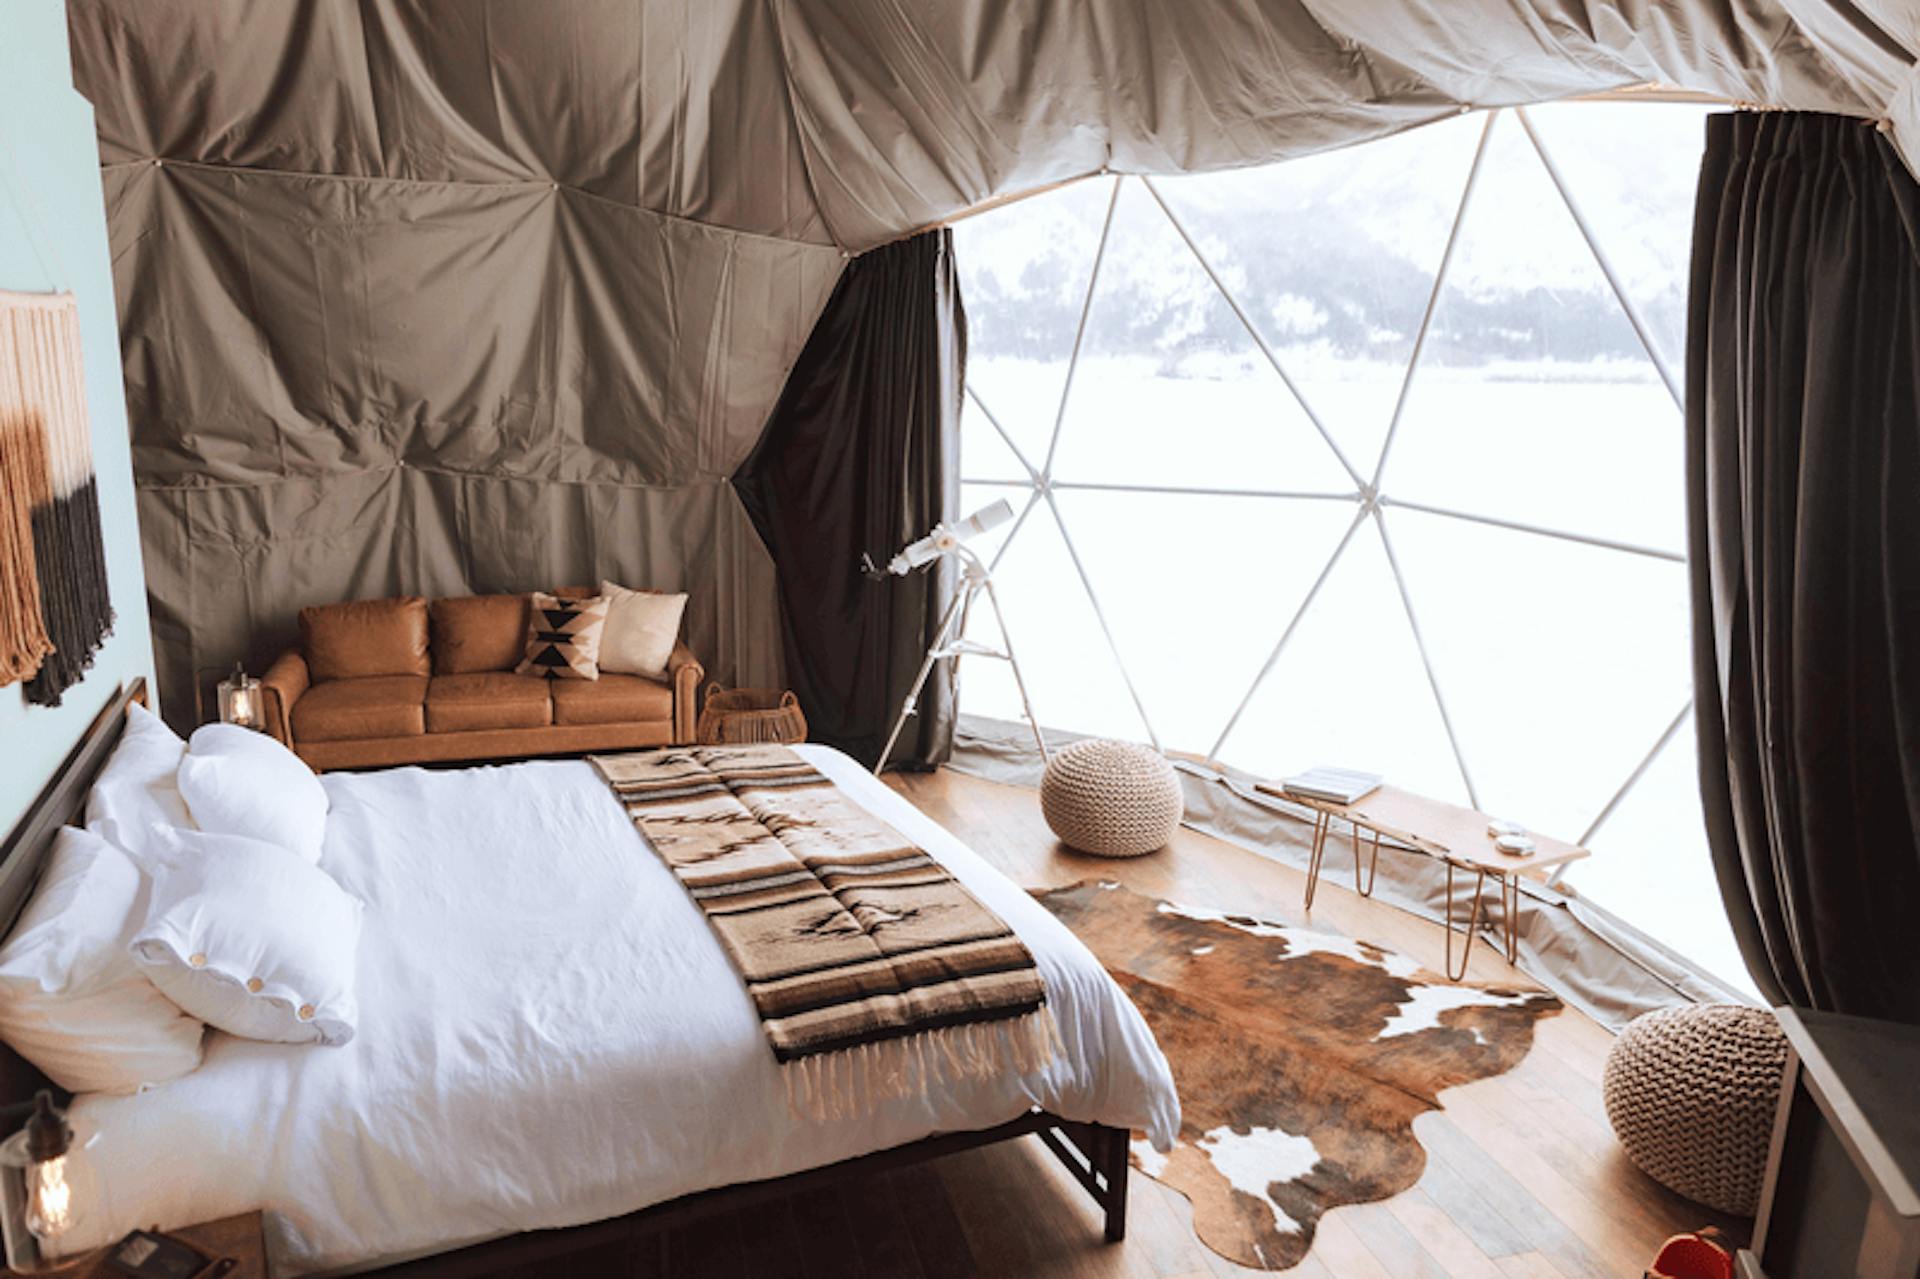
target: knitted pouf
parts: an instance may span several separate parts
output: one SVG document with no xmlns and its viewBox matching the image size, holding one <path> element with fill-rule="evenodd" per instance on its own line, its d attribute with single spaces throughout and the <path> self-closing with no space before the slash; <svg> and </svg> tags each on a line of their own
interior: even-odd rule
<svg viewBox="0 0 1920 1279">
<path fill-rule="evenodd" d="M 1766 1010 L 1735 1005 L 1688 1005 L 1653 1011 L 1634 1020 L 1619 1037 L 1608 1055 L 1603 1077 L 1603 1099 L 1610 1123 L 1631 1160 L 1650 1177 L 1689 1199 L 1733 1215 L 1751 1216 L 1757 1208 L 1787 1053 L 1787 1042 L 1774 1016 Z"/>
<path fill-rule="evenodd" d="M 1108 740 L 1086 740 L 1071 744 L 1052 754 L 1041 785 L 1041 806 L 1048 825 L 1064 843 L 1077 850 L 1110 857 L 1132 857 L 1155 851 L 1167 845 L 1183 814 L 1182 786 L 1170 762 L 1147 746 Z"/>
</svg>

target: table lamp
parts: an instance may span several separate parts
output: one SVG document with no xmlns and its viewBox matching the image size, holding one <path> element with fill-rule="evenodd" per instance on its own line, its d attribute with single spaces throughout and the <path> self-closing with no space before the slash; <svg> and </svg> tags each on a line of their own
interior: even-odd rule
<svg viewBox="0 0 1920 1279">
<path fill-rule="evenodd" d="M 29 1110 L 24 1127 L 0 1145 L 0 1231 L 3 1235 L 7 1265 L 15 1272 L 30 1274 L 59 1268 L 63 1263 L 57 1260 L 61 1241 L 83 1216 L 88 1205 L 67 1158 L 73 1142 L 73 1132 L 47 1090 L 40 1090 L 28 1107 L 12 1108 Z"/>
<path fill-rule="evenodd" d="M 262 689 L 258 679 L 245 673 L 242 664 L 236 662 L 233 673 L 217 685 L 217 705 L 221 721 L 258 731 L 263 727 Z"/>
</svg>

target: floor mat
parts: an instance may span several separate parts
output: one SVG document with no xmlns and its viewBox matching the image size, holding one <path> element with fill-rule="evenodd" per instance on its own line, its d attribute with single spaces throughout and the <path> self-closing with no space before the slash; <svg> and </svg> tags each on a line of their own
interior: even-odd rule
<svg viewBox="0 0 1920 1279">
<path fill-rule="evenodd" d="M 1394 951 L 1343 936 L 1160 902 L 1110 881 L 1088 881 L 1034 895 L 1093 951 L 1144 1013 L 1170 1062 L 1183 1107 L 1183 1125 L 1173 1152 L 1163 1156 L 1136 1138 L 1133 1165 L 1192 1201 L 1196 1233 L 1207 1247 L 1242 1266 L 1271 1270 L 1289 1269 L 1307 1255 L 1319 1217 L 1334 1206 L 1388 1198 L 1418 1181 L 1427 1158 L 1411 1127 L 1416 1115 L 1439 1107 L 1439 1090 L 1508 1071 L 1531 1049 L 1535 1021 L 1560 1010 L 1560 1001 L 1545 992 L 1448 982 Z"/>
</svg>

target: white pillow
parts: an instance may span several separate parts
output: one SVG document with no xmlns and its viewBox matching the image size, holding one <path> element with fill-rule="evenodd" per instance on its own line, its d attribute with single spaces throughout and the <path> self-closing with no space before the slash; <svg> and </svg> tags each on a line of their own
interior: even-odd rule
<svg viewBox="0 0 1920 1279">
<path fill-rule="evenodd" d="M 86 825 L 141 863 L 149 832 L 156 827 L 193 827 L 193 821 L 177 788 L 177 773 L 187 745 L 156 716 L 138 704 L 129 705 L 122 736 L 95 781 L 88 800 Z"/>
<path fill-rule="evenodd" d="M 149 885 L 131 860 L 97 834 L 66 827 L 58 833 L 41 879 L 0 951 L 0 1037 L 60 1086 L 71 1091 L 130 1092 L 187 1074 L 200 1064 L 203 1024 L 181 1011 L 150 983 L 127 950 L 132 934 L 145 917 Z"/>
<path fill-rule="evenodd" d="M 353 1037 L 356 1022 L 355 969 L 362 906 L 322 871 L 269 843 L 238 836 L 171 830 L 161 836 L 172 852 L 155 864 L 151 907 L 131 943 L 132 955 L 156 987 L 182 1009 L 220 1029 L 245 1038 L 277 1042 L 343 1045 Z"/>
<path fill-rule="evenodd" d="M 194 731 L 178 771 L 178 788 L 195 824 L 201 831 L 249 837 L 287 848 L 311 864 L 319 862 L 329 806 L 326 792 L 310 768 L 276 739 L 233 724 L 211 723 Z"/>
<path fill-rule="evenodd" d="M 603 579 L 599 594 L 609 602 L 609 610 L 600 645 L 599 668 L 604 673 L 627 673 L 665 680 L 671 655 L 678 636 L 687 595 L 635 591 Z"/>
</svg>

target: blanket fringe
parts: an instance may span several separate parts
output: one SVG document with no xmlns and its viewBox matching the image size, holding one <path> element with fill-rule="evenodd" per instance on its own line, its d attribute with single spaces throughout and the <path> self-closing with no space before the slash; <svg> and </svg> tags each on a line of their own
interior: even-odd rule
<svg viewBox="0 0 1920 1279">
<path fill-rule="evenodd" d="M 813 1122 L 835 1121 L 864 1114 L 879 1103 L 929 1093 L 940 1085 L 992 1078 L 1007 1072 L 1026 1076 L 1041 1070 L 1063 1051 L 1059 1030 L 1049 1008 L 1043 1006 L 1022 1016 L 940 1029 L 797 1058 L 782 1065 L 790 1111 Z"/>
</svg>

